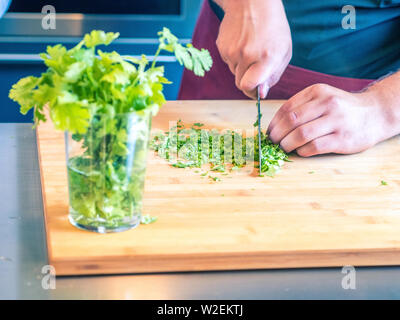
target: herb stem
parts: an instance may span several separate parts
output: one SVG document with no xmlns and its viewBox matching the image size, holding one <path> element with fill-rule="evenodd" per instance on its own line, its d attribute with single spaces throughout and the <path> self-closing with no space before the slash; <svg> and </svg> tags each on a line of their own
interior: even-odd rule
<svg viewBox="0 0 400 320">
<path fill-rule="evenodd" d="M 159 55 L 161 51 L 161 45 L 159 45 L 157 50 L 154 56 L 153 61 L 151 65 L 151 69 L 154 69 L 156 62 L 157 58 Z"/>
</svg>

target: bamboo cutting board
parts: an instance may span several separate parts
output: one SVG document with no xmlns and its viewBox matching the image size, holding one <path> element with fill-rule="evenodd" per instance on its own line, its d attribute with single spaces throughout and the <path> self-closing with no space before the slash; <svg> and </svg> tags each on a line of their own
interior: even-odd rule
<svg viewBox="0 0 400 320">
<path fill-rule="evenodd" d="M 102 235 L 77 229 L 68 223 L 68 193 L 63 133 L 54 130 L 51 124 L 41 124 L 37 130 L 37 134 L 48 249 L 49 263 L 55 267 L 57 275 L 99 274 L 242 269 L 382 265 L 395 265 L 400 263 L 400 139 L 396 137 L 360 154 L 319 156 L 306 159 L 293 155 L 278 176 L 259 178 L 244 170 L 230 174 L 230 178 L 223 176 L 221 182 L 214 182 L 191 169 L 173 168 L 150 151 L 149 156 L 145 190 L 144 213 L 159 217 L 158 221 L 150 225 L 142 225 L 135 229 L 119 233 Z M 181 119 L 186 123 L 203 122 L 206 128 L 229 129 L 251 129 L 257 114 L 254 101 L 172 101 L 167 103 L 153 121 L 153 129 L 168 129 L 169 122 Z M 265 129 L 282 102 L 265 100 L 262 104 L 262 125 Z M 389 185 L 382 186 L 380 180 L 385 180 Z"/>
</svg>

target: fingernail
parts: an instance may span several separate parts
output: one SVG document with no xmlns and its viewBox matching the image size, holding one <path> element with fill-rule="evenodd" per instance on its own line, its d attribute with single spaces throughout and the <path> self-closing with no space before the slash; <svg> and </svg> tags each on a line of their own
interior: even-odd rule
<svg viewBox="0 0 400 320">
<path fill-rule="evenodd" d="M 271 123 L 270 123 L 267 129 L 267 134 L 270 134 L 273 128 L 271 125 Z"/>
<path fill-rule="evenodd" d="M 269 136 L 269 139 L 274 143 L 276 143 L 275 139 L 273 137 Z"/>
</svg>

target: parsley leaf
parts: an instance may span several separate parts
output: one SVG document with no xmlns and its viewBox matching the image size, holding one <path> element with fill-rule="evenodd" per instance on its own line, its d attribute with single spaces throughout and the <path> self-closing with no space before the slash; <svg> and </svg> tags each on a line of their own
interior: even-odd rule
<svg viewBox="0 0 400 320">
<path fill-rule="evenodd" d="M 200 50 L 194 47 L 190 44 L 186 44 L 186 48 L 179 43 L 177 38 L 171 33 L 169 29 L 164 27 L 163 30 L 158 33 L 160 42 L 160 48 L 170 52 L 174 52 L 175 56 L 180 64 L 185 66 L 188 70 L 192 70 L 196 76 L 204 76 L 206 71 L 209 71 L 212 66 L 212 59 L 207 49 L 202 49 Z"/>
<path fill-rule="evenodd" d="M 119 33 L 107 32 L 100 30 L 94 30 L 84 36 L 83 40 L 74 47 L 68 50 L 61 44 L 47 47 L 46 52 L 39 54 L 48 68 L 40 77 L 30 76 L 22 79 L 12 86 L 9 97 L 20 105 L 20 110 L 23 115 L 34 107 L 34 125 L 46 120 L 43 110 L 45 106 L 49 108 L 49 113 L 55 124 L 56 129 L 69 131 L 73 133 L 84 133 L 90 125 L 90 121 L 96 113 L 104 113 L 108 106 L 112 106 L 114 114 L 136 112 L 143 114 L 149 112 L 154 116 L 165 102 L 162 85 L 170 83 L 164 76 L 164 66 L 155 67 L 155 63 L 159 53 L 163 50 L 174 53 L 178 61 L 197 75 L 202 76 L 211 68 L 212 60 L 208 51 L 204 49 L 199 50 L 189 44 L 185 47 L 180 44 L 177 37 L 173 35 L 169 29 L 164 28 L 158 33 L 160 42 L 152 65 L 148 68 L 148 60 L 143 54 L 140 60 L 129 56 L 122 56 L 116 52 L 104 52 L 96 47 L 102 45 L 108 45 L 119 37 Z M 73 101 L 65 101 L 65 97 L 69 98 L 74 97 Z"/>
<path fill-rule="evenodd" d="M 12 100 L 16 101 L 20 104 L 21 108 L 20 110 L 22 114 L 26 114 L 36 103 L 34 98 L 32 94 L 33 89 L 39 84 L 40 79 L 33 76 L 28 76 L 30 77 L 23 78 L 13 85 L 10 91 L 9 96 Z"/>
<path fill-rule="evenodd" d="M 90 34 L 86 34 L 83 39 L 84 43 L 87 48 L 92 48 L 99 45 L 109 45 L 111 42 L 119 37 L 119 33 L 115 33 L 111 32 L 105 33 L 104 31 L 98 30 L 92 30 Z"/>
</svg>

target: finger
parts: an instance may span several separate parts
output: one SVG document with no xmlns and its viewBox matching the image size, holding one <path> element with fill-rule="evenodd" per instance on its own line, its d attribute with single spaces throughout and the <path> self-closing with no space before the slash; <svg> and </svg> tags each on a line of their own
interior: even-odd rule
<svg viewBox="0 0 400 320">
<path fill-rule="evenodd" d="M 238 88 L 241 89 L 240 84 L 242 78 L 248 68 L 248 65 L 244 62 L 237 64 L 235 75 L 235 83 Z M 267 83 L 265 82 L 258 85 L 259 89 L 260 97 L 261 99 L 265 99 L 269 91 L 269 87 Z"/>
<path fill-rule="evenodd" d="M 269 125 L 267 131 L 268 134 L 270 134 L 276 125 L 281 119 L 286 114 L 300 105 L 302 105 L 308 102 L 312 99 L 313 96 L 308 88 L 306 88 L 293 96 L 283 104 L 274 116 Z"/>
<path fill-rule="evenodd" d="M 251 98 L 256 98 L 256 89 L 259 84 L 263 83 L 264 82 L 260 79 L 262 76 L 263 72 L 261 69 L 260 63 L 256 61 L 256 63 L 251 64 L 245 71 L 241 79 L 240 80 L 239 86 L 240 90 L 242 90 L 244 94 Z M 255 74 L 252 77 L 251 74 Z"/>
<path fill-rule="evenodd" d="M 235 84 L 237 88 L 241 90 L 240 84 L 243 76 L 248 69 L 251 64 L 252 63 L 246 63 L 246 61 L 241 61 L 241 62 L 237 64 L 235 71 Z"/>
<path fill-rule="evenodd" d="M 222 56 L 222 53 L 221 56 L 222 59 L 227 65 L 232 74 L 235 75 L 236 71 L 237 63 L 231 58 L 226 57 L 228 56 Z"/>
<path fill-rule="evenodd" d="M 218 50 L 221 58 L 228 66 L 228 67 L 231 72 L 231 73 L 235 75 L 236 68 L 237 64 L 237 59 L 228 54 L 228 50 L 224 49 L 220 44 L 218 40 L 216 41 Z"/>
<path fill-rule="evenodd" d="M 284 137 L 280 143 L 280 145 L 286 152 L 290 152 L 320 137 L 333 133 L 335 128 L 335 124 L 333 123 L 331 118 L 327 116 L 323 116 L 313 121 L 307 123 L 297 128 Z"/>
<path fill-rule="evenodd" d="M 241 90 L 244 90 L 241 86 L 241 81 L 244 75 L 249 68 L 249 65 L 251 65 L 251 64 L 247 65 L 243 63 L 239 63 L 236 69 L 235 76 L 235 83 L 237 87 Z M 268 93 L 270 88 L 267 82 L 265 82 L 258 85 L 261 99 L 265 99 Z M 256 97 L 256 93 L 257 85 L 255 91 L 249 95 L 250 94 L 246 94 L 251 97 Z"/>
<path fill-rule="evenodd" d="M 307 123 L 320 117 L 325 114 L 327 108 L 326 104 L 322 104 L 316 100 L 312 100 L 308 102 L 290 110 L 283 114 L 280 118 L 279 122 L 273 127 L 271 133 L 270 131 L 269 137 L 274 143 L 278 143 L 291 132 L 297 128 Z"/>
<path fill-rule="evenodd" d="M 308 143 L 301 147 L 296 150 L 298 154 L 303 157 L 308 157 L 320 154 L 333 153 L 338 153 L 339 140 L 339 136 L 336 134 L 329 134 L 318 138 Z"/>
<path fill-rule="evenodd" d="M 226 62 L 232 74 L 236 76 L 236 72 L 237 66 L 236 62 L 230 61 L 229 60 Z"/>
<path fill-rule="evenodd" d="M 261 61 L 251 64 L 244 74 L 240 82 L 240 87 L 243 92 L 248 96 L 252 98 L 256 98 L 256 87 L 264 83 L 270 88 L 277 83 L 280 77 L 283 72 L 284 68 L 281 66 L 277 69 L 275 64 L 269 63 L 264 62 L 266 61 Z"/>
</svg>

